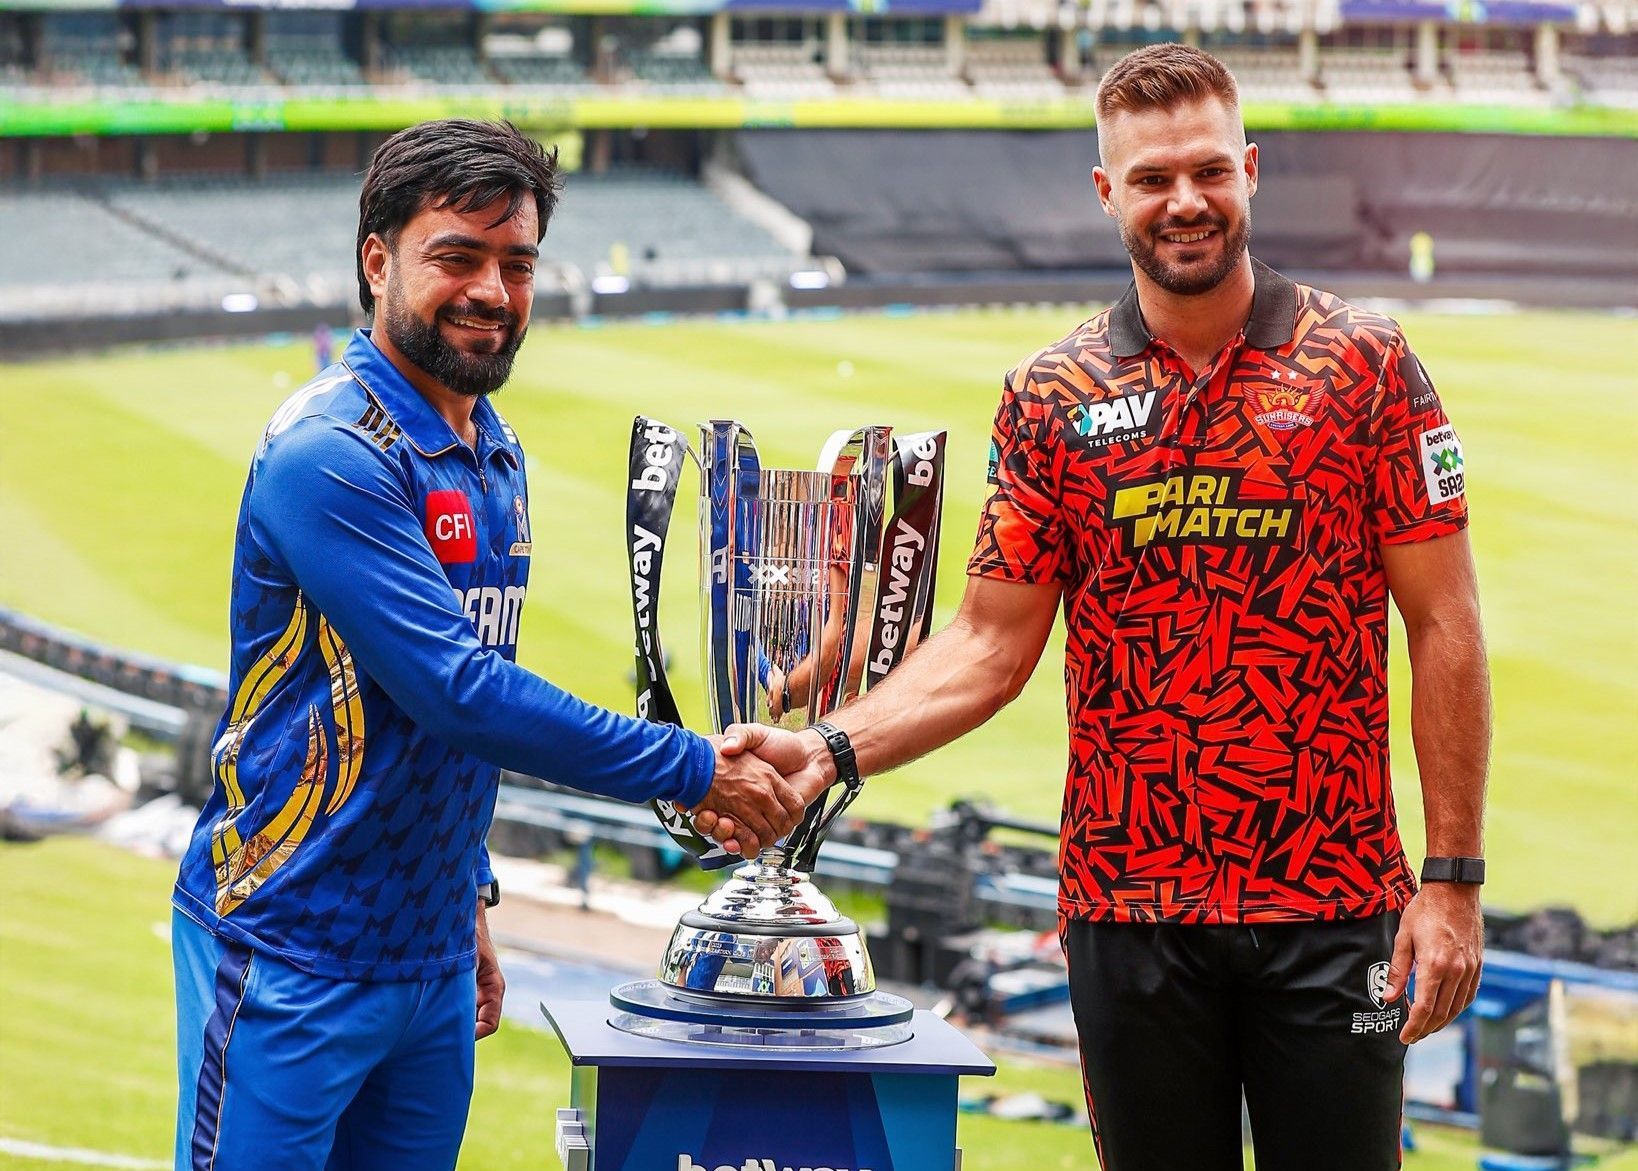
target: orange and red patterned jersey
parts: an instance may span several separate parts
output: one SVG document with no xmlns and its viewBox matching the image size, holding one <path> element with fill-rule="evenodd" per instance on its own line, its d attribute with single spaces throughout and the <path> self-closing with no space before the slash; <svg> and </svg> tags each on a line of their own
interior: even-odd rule
<svg viewBox="0 0 1638 1171">
<path fill-rule="evenodd" d="M 1387 588 L 1380 546 L 1450 535 L 1467 524 L 1461 446 L 1423 369 L 1394 322 L 1257 266 L 1253 309 L 1243 332 L 1198 376 L 1144 326 L 1135 291 L 1008 375 L 994 427 L 991 484 L 969 573 L 1064 587 L 1070 758 L 1062 818 L 1060 913 L 1100 920 L 1229 923 L 1361 917 L 1403 907 L 1416 888 L 1397 833 L 1388 764 Z"/>
</svg>

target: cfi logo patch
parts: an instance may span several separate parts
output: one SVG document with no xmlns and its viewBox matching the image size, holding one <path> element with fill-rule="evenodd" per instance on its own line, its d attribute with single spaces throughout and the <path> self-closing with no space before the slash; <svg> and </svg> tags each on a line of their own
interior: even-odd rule
<svg viewBox="0 0 1638 1171">
<path fill-rule="evenodd" d="M 510 556 L 530 556 L 532 551 L 532 541 L 526 505 L 522 495 L 516 495 L 514 500 L 515 540 L 509 549 Z"/>
<path fill-rule="evenodd" d="M 424 530 L 428 541 L 439 562 L 444 565 L 473 563 L 476 559 L 477 547 L 474 518 L 468 497 L 461 490 L 433 490 L 426 497 Z"/>
<path fill-rule="evenodd" d="M 1279 431 L 1287 431 L 1312 425 L 1316 420 L 1325 392 L 1321 386 L 1301 387 L 1288 372 L 1272 371 L 1272 383 L 1248 385 L 1245 392 L 1254 412 L 1254 420 L 1260 425 Z"/>
</svg>

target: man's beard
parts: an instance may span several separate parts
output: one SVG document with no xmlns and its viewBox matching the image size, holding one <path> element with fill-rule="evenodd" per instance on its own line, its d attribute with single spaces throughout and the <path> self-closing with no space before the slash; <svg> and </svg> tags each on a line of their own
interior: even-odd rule
<svg viewBox="0 0 1638 1171">
<path fill-rule="evenodd" d="M 460 317 L 504 326 L 497 336 L 498 347 L 491 353 L 469 353 L 450 345 L 441 334 L 437 320 L 425 321 L 406 305 L 400 289 L 390 287 L 382 326 L 393 345 L 418 368 L 456 394 L 475 398 L 495 393 L 508 381 L 517 351 L 528 331 L 518 329 L 516 315 L 503 308 L 486 308 L 469 303 L 439 310 L 439 317 Z"/>
<path fill-rule="evenodd" d="M 1209 215 L 1191 223 L 1169 220 L 1160 221 L 1151 226 L 1146 235 L 1141 236 L 1131 229 L 1123 217 L 1117 220 L 1122 242 L 1140 269 L 1161 288 L 1173 294 L 1186 296 L 1203 294 L 1217 287 L 1233 272 L 1249 242 L 1250 228 L 1249 208 L 1242 207 L 1238 222 L 1231 232 L 1224 217 Z M 1216 261 L 1202 270 L 1195 264 L 1181 265 L 1168 263 L 1159 257 L 1155 240 L 1160 232 L 1197 230 L 1211 227 L 1222 234 L 1222 249 Z"/>
</svg>

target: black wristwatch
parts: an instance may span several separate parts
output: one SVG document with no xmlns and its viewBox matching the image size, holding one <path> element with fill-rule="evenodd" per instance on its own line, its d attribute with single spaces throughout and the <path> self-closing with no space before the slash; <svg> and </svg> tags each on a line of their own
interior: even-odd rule
<svg viewBox="0 0 1638 1171">
<path fill-rule="evenodd" d="M 1484 858 L 1454 856 L 1450 857 L 1429 857 L 1425 859 L 1421 872 L 1421 882 L 1426 883 L 1450 883 L 1480 885 L 1484 883 L 1486 870 Z"/>
<path fill-rule="evenodd" d="M 477 896 L 489 909 L 498 905 L 500 901 L 500 887 L 498 881 L 493 879 L 489 882 L 477 885 Z"/>
<path fill-rule="evenodd" d="M 838 779 L 850 789 L 858 788 L 861 782 L 855 754 L 848 735 L 828 722 L 818 722 L 811 727 L 822 736 L 834 759 Z"/>
</svg>

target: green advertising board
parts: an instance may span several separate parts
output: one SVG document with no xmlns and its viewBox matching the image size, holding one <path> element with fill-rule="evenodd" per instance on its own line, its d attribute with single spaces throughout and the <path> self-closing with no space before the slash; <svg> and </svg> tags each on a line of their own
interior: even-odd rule
<svg viewBox="0 0 1638 1171">
<path fill-rule="evenodd" d="M 213 98 L 112 102 L 0 100 L 0 137 L 297 131 L 390 131 L 425 120 L 448 117 L 505 118 L 531 131 L 614 129 L 868 128 L 891 129 L 1084 129 L 1094 124 L 1089 97 L 1035 102 L 1010 102 L 981 99 L 926 101 L 855 98 L 791 101 L 758 101 L 736 96 L 539 96 L 498 92 L 478 95 L 410 97 L 368 94 L 345 98 L 278 96 L 254 102 Z M 1242 110 L 1249 130 L 1325 130 L 1440 131 L 1638 138 L 1638 111 L 1586 106 L 1553 109 L 1455 105 L 1351 106 L 1249 103 Z"/>
</svg>

